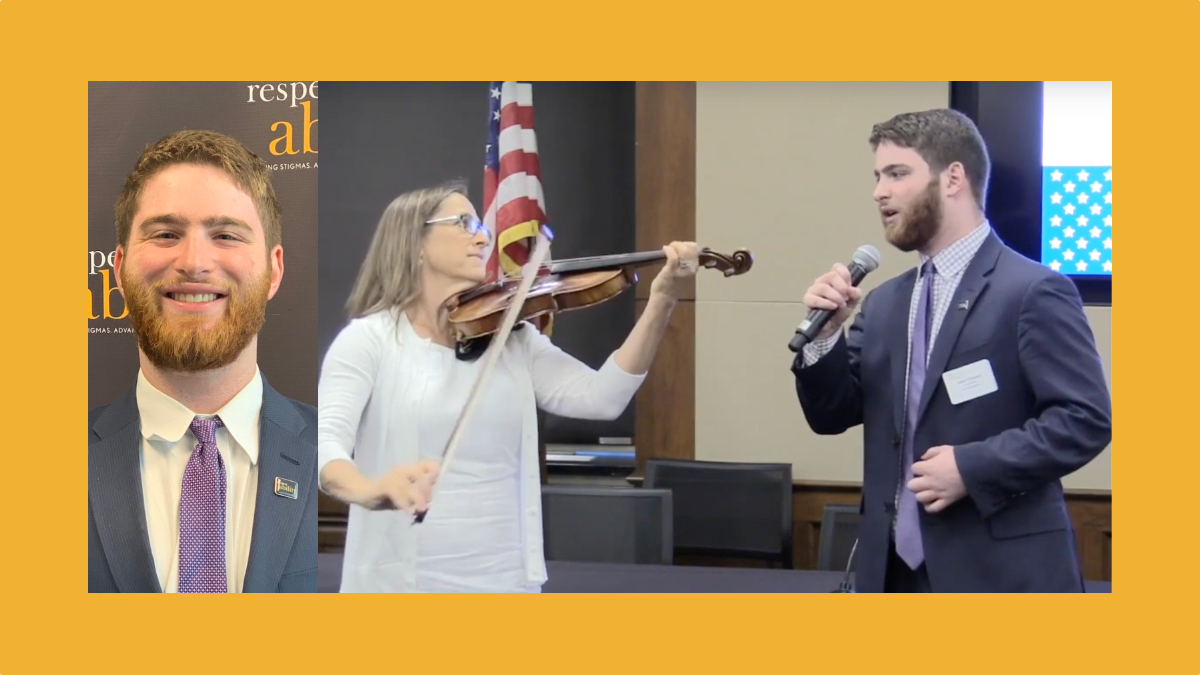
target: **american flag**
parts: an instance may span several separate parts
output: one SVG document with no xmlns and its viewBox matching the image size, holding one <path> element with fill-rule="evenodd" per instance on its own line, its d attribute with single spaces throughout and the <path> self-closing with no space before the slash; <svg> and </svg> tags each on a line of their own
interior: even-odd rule
<svg viewBox="0 0 1200 675">
<path fill-rule="evenodd" d="M 489 88 L 488 137 L 485 151 L 484 190 L 484 223 L 493 235 L 493 246 L 488 258 L 489 279 L 516 272 L 528 259 L 539 228 L 545 221 L 545 205 L 540 178 L 540 169 L 534 122 L 532 82 L 491 82 Z"/>
<path fill-rule="evenodd" d="M 1055 270 L 1067 275 L 1112 276 L 1112 166 L 1052 166 L 1044 167 L 1043 184 L 1042 262 Z"/>
</svg>

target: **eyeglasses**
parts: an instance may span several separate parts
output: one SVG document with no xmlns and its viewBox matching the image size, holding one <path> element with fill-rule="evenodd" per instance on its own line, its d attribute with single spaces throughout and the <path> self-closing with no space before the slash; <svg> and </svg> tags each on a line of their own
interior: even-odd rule
<svg viewBox="0 0 1200 675">
<path fill-rule="evenodd" d="M 454 224 L 471 236 L 475 236 L 477 233 L 482 232 L 490 244 L 492 237 L 491 233 L 486 227 L 477 217 L 465 214 L 438 218 L 425 221 L 425 225 L 442 224 Z"/>
</svg>

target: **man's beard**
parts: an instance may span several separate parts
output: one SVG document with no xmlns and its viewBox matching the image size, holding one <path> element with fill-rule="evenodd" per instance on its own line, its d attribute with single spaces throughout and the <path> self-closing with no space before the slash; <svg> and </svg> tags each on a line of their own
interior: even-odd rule
<svg viewBox="0 0 1200 675">
<path fill-rule="evenodd" d="M 170 319 L 163 314 L 164 289 L 182 282 L 144 284 L 131 278 L 126 267 L 122 271 L 122 285 L 131 323 L 140 348 L 154 366 L 165 371 L 196 372 L 223 368 L 237 359 L 264 324 L 270 284 L 269 270 L 243 289 L 230 286 L 224 287 L 226 311 L 213 327 L 206 326 L 212 319 L 208 316 L 176 316 Z"/>
<path fill-rule="evenodd" d="M 893 226 L 885 226 L 885 239 L 899 250 L 909 252 L 925 247 L 938 232 L 942 217 L 941 191 L 939 182 L 935 177 L 909 207 L 897 215 L 898 223 Z"/>
</svg>

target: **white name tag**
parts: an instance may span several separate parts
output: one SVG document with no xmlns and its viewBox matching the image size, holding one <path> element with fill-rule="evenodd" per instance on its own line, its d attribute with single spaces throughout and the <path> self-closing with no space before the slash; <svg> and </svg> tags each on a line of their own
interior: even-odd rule
<svg viewBox="0 0 1200 675">
<path fill-rule="evenodd" d="M 943 378 L 951 403 L 955 405 L 978 398 L 997 391 L 998 387 L 989 361 L 985 359 L 944 373 Z"/>
</svg>

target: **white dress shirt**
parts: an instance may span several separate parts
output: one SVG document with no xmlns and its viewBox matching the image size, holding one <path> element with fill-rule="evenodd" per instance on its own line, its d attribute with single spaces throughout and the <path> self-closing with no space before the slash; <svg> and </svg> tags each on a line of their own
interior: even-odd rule
<svg viewBox="0 0 1200 675">
<path fill-rule="evenodd" d="M 180 505 L 184 470 L 199 440 L 190 430 L 191 421 L 198 415 L 153 386 L 139 373 L 136 391 L 143 440 L 140 455 L 141 482 L 150 546 L 162 592 L 178 592 Z M 214 415 L 199 415 L 203 418 L 219 416 L 224 424 L 216 429 L 216 442 L 226 470 L 226 565 L 228 592 L 241 592 L 249 556 L 257 492 L 260 415 L 263 397 L 261 374 L 256 368 L 255 376 L 233 399 Z"/>
<path fill-rule="evenodd" d="M 530 324 L 512 334 L 446 472 L 440 475 L 426 519 L 418 525 L 403 511 L 371 511 L 352 505 L 350 509 L 341 592 L 537 592 L 546 579 L 541 512 L 541 492 L 536 413 L 538 407 L 561 416 L 590 419 L 613 419 L 623 412 L 646 376 L 624 373 L 611 358 L 597 371 L 560 350 Z M 402 313 L 399 322 L 387 311 L 351 321 L 333 341 L 322 366 L 319 388 L 318 472 L 338 458 L 353 461 L 364 476 L 373 480 L 396 466 L 414 464 L 423 459 L 439 459 L 484 361 L 457 361 L 454 352 L 416 334 Z"/>
<path fill-rule="evenodd" d="M 507 368 L 498 367 L 478 403 L 471 424 L 465 431 L 451 466 L 436 488 L 437 503 L 417 530 L 417 591 L 496 592 L 523 590 L 529 585 L 525 581 L 520 510 L 519 476 L 522 427 L 521 393 L 516 379 Z M 417 394 L 420 423 L 417 436 L 420 459 L 439 460 L 481 368 L 482 360 L 470 363 L 457 360 L 453 350 L 421 337 L 404 325 L 405 338 L 413 341 L 413 366 L 410 372 L 420 373 L 421 386 Z"/>
</svg>

